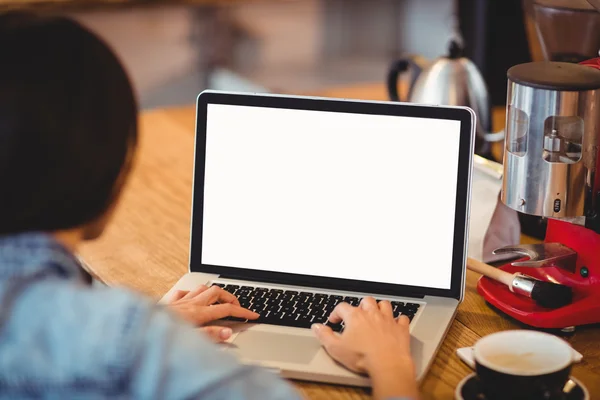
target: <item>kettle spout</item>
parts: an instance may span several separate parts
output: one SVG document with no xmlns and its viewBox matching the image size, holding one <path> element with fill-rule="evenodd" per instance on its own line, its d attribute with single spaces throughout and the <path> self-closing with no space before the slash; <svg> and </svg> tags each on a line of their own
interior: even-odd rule
<svg viewBox="0 0 600 400">
<path fill-rule="evenodd" d="M 505 139 L 505 130 L 501 130 L 496 132 L 490 133 L 483 133 L 482 137 L 484 141 L 489 142 L 487 143 L 499 142 Z"/>
</svg>

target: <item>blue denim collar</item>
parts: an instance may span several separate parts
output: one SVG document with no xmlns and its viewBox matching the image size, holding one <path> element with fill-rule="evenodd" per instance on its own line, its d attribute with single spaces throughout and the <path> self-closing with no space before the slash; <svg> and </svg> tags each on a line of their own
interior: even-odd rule
<svg viewBox="0 0 600 400">
<path fill-rule="evenodd" d="M 74 255 L 50 234 L 39 232 L 29 232 L 12 235 L 0 236 L 0 280 L 16 279 L 41 273 L 62 277 L 66 279 L 89 280 L 89 275 L 82 269 L 81 265 Z"/>
</svg>

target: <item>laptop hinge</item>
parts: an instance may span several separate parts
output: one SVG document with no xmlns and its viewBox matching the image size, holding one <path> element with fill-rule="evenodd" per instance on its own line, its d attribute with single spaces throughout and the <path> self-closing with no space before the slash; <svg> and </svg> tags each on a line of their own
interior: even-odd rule
<svg viewBox="0 0 600 400">
<path fill-rule="evenodd" d="M 218 279 L 242 280 L 272 284 L 290 285 L 295 286 L 314 287 L 315 289 L 326 290 L 328 289 L 333 290 L 346 291 L 350 292 L 355 291 L 362 291 L 355 288 L 337 288 L 329 287 L 324 285 L 318 286 L 313 283 L 307 283 L 289 280 L 289 281 L 280 279 L 256 278 L 250 278 L 247 276 L 232 274 L 220 274 Z M 423 299 L 425 295 L 402 291 L 393 291 L 383 290 L 378 293 L 384 295 L 404 297 L 409 297 Z"/>
</svg>

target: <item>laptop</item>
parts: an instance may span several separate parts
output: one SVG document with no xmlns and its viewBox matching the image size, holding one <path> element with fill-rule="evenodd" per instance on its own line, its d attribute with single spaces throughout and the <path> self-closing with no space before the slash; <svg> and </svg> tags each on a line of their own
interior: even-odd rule
<svg viewBox="0 0 600 400">
<path fill-rule="evenodd" d="M 237 296 L 241 305 L 261 314 L 259 321 L 250 322 L 229 320 L 216 323 L 233 326 L 234 335 L 223 347 L 244 362 L 270 368 L 288 378 L 369 387 L 369 378 L 349 371 L 331 359 L 313 336 L 310 326 L 317 322 L 326 323 L 330 311 L 342 300 L 356 306 L 365 295 L 391 301 L 396 316 L 403 314 L 410 318 L 411 348 L 419 380 L 424 376 L 449 328 L 464 293 L 468 222 L 475 119 L 473 111 L 467 108 L 271 95 L 205 91 L 198 96 L 189 270 L 162 300 L 168 299 L 175 290 L 191 290 L 202 284 L 219 286 Z M 343 334 L 343 323 L 331 327 Z"/>
</svg>

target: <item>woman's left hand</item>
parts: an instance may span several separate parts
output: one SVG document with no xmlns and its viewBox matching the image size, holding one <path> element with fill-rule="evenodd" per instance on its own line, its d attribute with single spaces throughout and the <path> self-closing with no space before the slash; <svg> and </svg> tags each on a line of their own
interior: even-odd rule
<svg viewBox="0 0 600 400">
<path fill-rule="evenodd" d="M 232 316 L 252 320 L 258 318 L 258 314 L 247 309 L 241 307 L 237 298 L 232 294 L 216 286 L 208 287 L 203 285 L 191 291 L 176 291 L 168 303 L 170 309 L 191 323 L 202 326 L 202 330 L 210 336 L 214 341 L 221 342 L 228 339 L 232 335 L 232 331 L 229 327 L 215 326 L 204 326 L 213 321 Z"/>
</svg>

